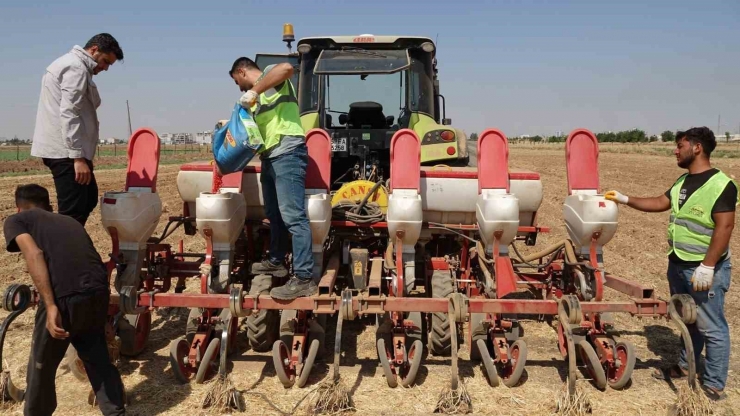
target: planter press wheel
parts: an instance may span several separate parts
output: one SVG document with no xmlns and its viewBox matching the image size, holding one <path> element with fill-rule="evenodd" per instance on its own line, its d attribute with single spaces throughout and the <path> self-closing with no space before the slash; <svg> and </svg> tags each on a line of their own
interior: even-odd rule
<svg viewBox="0 0 740 416">
<path fill-rule="evenodd" d="M 396 376 L 392 369 L 390 365 L 390 360 L 391 358 L 385 346 L 385 341 L 383 337 L 377 339 L 376 345 L 379 359 L 384 372 L 385 377 L 389 387 L 393 388 L 397 387 L 398 382 L 397 381 Z"/>
<path fill-rule="evenodd" d="M 300 374 L 297 381 L 297 386 L 300 388 L 304 387 L 309 377 L 315 361 L 320 345 L 320 341 L 317 339 L 312 339 L 309 348 L 308 353 L 301 367 Z"/>
<path fill-rule="evenodd" d="M 615 357 L 620 363 L 619 367 L 611 366 L 608 368 L 606 373 L 609 386 L 614 389 L 622 389 L 627 385 L 632 375 L 636 361 L 634 346 L 630 341 L 618 341 L 614 347 Z"/>
<path fill-rule="evenodd" d="M 413 343 L 407 353 L 407 358 L 409 363 L 408 370 L 405 374 L 401 373 L 401 385 L 404 387 L 408 387 L 413 384 L 418 373 L 422 357 L 423 345 L 422 340 L 416 339 Z"/>
<path fill-rule="evenodd" d="M 297 386 L 300 388 L 304 387 L 310 375 L 311 370 L 315 361 L 321 342 L 317 339 L 312 339 L 306 357 L 297 365 L 301 367 L 298 371 L 289 367 L 291 356 L 291 352 L 282 340 L 276 340 L 273 345 L 272 354 L 273 362 L 278 378 L 285 387 L 290 389 L 297 380 Z"/>
<path fill-rule="evenodd" d="M 569 396 L 576 394 L 577 367 L 576 358 L 576 347 L 571 328 L 573 322 L 580 311 L 580 305 L 576 297 L 568 295 L 558 301 L 558 336 L 559 348 L 563 357 L 567 359 L 568 367 L 567 386 Z"/>
<path fill-rule="evenodd" d="M 490 386 L 495 387 L 499 386 L 499 379 L 497 371 L 489 352 L 486 344 L 486 340 L 482 339 L 477 339 L 476 344 L 480 358 L 483 363 L 487 378 Z"/>
<path fill-rule="evenodd" d="M 282 340 L 276 340 L 273 345 L 272 352 L 272 357 L 277 377 L 286 388 L 291 388 L 295 381 L 295 373 L 289 368 L 289 363 L 291 356 L 290 351 Z"/>
<path fill-rule="evenodd" d="M 151 312 L 148 311 L 140 314 L 133 314 L 125 315 L 125 319 L 119 322 L 118 334 L 121 340 L 120 354 L 129 357 L 133 357 L 142 352 L 146 345 L 151 329 Z"/>
<path fill-rule="evenodd" d="M 580 358 L 585 365 L 597 388 L 603 390 L 607 384 L 606 376 L 597 354 L 587 339 L 582 339 L 577 344 Z"/>
<path fill-rule="evenodd" d="M 524 370 L 527 358 L 527 352 L 528 352 L 526 344 L 523 340 L 518 340 L 509 347 L 509 360 L 508 364 L 502 366 L 502 377 L 504 385 L 508 387 L 514 387 L 520 380 Z"/>
<path fill-rule="evenodd" d="M 173 340 L 170 345 L 170 363 L 176 379 L 180 382 L 184 384 L 188 383 L 192 375 L 192 371 L 186 361 L 188 357 L 190 346 L 185 337 L 180 337 L 180 338 Z"/>
<path fill-rule="evenodd" d="M 676 294 L 672 296 L 668 306 L 668 310 L 671 320 L 678 328 L 684 345 L 685 353 L 688 363 L 688 383 L 691 389 L 696 389 L 696 363 L 691 335 L 686 325 L 695 323 L 697 315 L 697 307 L 691 295 L 683 294 Z"/>
<path fill-rule="evenodd" d="M 220 338 L 212 338 L 204 354 L 198 367 L 195 379 L 195 383 L 202 384 L 207 377 L 214 373 L 214 365 L 216 364 L 220 346 Z"/>
<path fill-rule="evenodd" d="M 559 321 L 557 324 L 558 348 L 560 352 L 562 357 L 565 358 L 568 356 L 568 348 L 567 341 L 563 325 Z"/>
<path fill-rule="evenodd" d="M 0 378 L 5 384 L 5 390 L 0 402 L 10 400 L 20 403 L 24 400 L 25 395 L 25 391 L 16 387 L 12 381 L 10 372 L 3 370 L 2 365 L 3 361 L 2 356 L 5 338 L 10 324 L 27 309 L 31 301 L 32 295 L 29 287 L 22 284 L 11 284 L 6 290 L 0 301 L 3 309 L 10 312 L 5 318 L 0 325 Z"/>
</svg>

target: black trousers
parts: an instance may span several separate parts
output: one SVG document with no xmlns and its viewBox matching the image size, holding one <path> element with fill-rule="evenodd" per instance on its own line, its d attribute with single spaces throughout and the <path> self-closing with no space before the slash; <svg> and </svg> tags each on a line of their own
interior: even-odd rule
<svg viewBox="0 0 740 416">
<path fill-rule="evenodd" d="M 122 380 L 117 369 L 110 361 L 105 334 L 105 328 L 109 299 L 109 293 L 105 290 L 70 296 L 55 300 L 61 315 L 64 329 L 71 335 L 66 339 L 60 340 L 52 337 L 46 327 L 47 310 L 42 301 L 38 304 L 31 350 L 27 371 L 27 386 L 24 411 L 24 416 L 43 416 L 52 415 L 57 405 L 55 387 L 55 378 L 58 367 L 71 341 L 84 365 L 87 374 L 103 415 L 125 415 Z"/>
<path fill-rule="evenodd" d="M 90 214 L 96 208 L 98 201 L 98 188 L 94 174 L 92 161 L 86 160 L 87 164 L 90 169 L 92 178 L 88 185 L 81 185 L 75 181 L 74 160 L 69 158 L 61 159 L 48 159 L 44 158 L 43 162 L 51 171 L 54 181 L 57 194 L 58 209 L 58 213 L 69 216 L 77 220 L 84 226 Z"/>
</svg>

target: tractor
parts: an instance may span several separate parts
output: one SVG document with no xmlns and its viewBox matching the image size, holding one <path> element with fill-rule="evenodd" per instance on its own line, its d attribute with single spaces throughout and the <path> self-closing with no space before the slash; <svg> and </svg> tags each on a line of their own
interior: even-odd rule
<svg viewBox="0 0 740 416">
<path fill-rule="evenodd" d="M 356 36 L 327 36 L 302 38 L 297 43 L 297 53 L 292 53 L 290 43 L 294 41 L 292 25 L 286 23 L 282 40 L 288 43 L 289 54 L 257 54 L 255 61 L 261 69 L 274 63 L 287 62 L 294 66 L 294 75 L 291 81 L 296 89 L 302 125 L 305 132 L 318 127 L 327 131 L 332 139 L 332 190 L 338 190 L 341 186 L 356 180 L 376 181 L 387 179 L 389 170 L 389 151 L 392 135 L 402 129 L 412 129 L 421 139 L 421 165 L 467 166 L 469 161 L 465 132 L 451 126 L 451 119 L 446 117 L 445 97 L 440 94 L 435 43 L 428 37 L 362 35 Z"/>
</svg>

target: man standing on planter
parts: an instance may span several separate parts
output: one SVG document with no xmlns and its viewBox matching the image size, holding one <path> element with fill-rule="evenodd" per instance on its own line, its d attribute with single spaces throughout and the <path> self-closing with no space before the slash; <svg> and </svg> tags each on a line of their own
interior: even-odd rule
<svg viewBox="0 0 740 416">
<path fill-rule="evenodd" d="M 266 215 L 270 222 L 270 257 L 253 268 L 254 273 L 276 274 L 287 273 L 283 263 L 286 252 L 288 233 L 292 234 L 293 264 L 294 274 L 284 286 L 273 288 L 270 293 L 271 297 L 288 300 L 317 293 L 318 288 L 312 277 L 313 261 L 311 249 L 312 240 L 310 226 L 305 207 L 305 179 L 308 160 L 308 152 L 300 119 L 296 91 L 290 80 L 293 74 L 293 68 L 288 62 L 267 66 L 263 72 L 250 58 L 242 57 L 234 62 L 229 74 L 244 94 L 240 99 L 241 105 L 252 113 L 264 141 L 264 149 L 259 153 L 262 161 L 261 182 Z"/>
</svg>

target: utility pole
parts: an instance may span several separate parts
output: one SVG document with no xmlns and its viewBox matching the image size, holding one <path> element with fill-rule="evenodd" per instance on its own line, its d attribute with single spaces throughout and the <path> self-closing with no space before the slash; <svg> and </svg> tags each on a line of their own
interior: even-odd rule
<svg viewBox="0 0 740 416">
<path fill-rule="evenodd" d="M 129 137 L 133 136 L 132 135 L 131 121 L 130 116 L 130 112 L 128 100 L 126 100 L 127 111 L 128 117 L 129 133 Z"/>
</svg>

